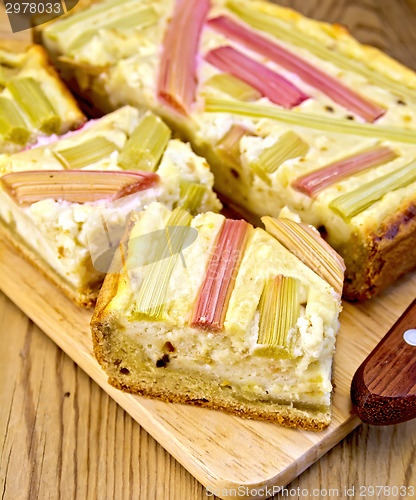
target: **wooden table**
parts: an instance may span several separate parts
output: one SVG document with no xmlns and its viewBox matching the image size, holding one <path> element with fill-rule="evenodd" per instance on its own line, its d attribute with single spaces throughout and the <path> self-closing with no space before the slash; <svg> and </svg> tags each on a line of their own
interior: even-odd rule
<svg viewBox="0 0 416 500">
<path fill-rule="evenodd" d="M 75 499 L 196 500 L 207 498 L 204 488 L 80 369 L 8 299 L 0 292 L 0 362 L 1 370 L 0 393 L 0 491 L 2 499 Z M 404 424 L 380 428 L 361 426 L 290 484 L 290 498 L 359 498 L 360 489 L 372 486 L 416 486 L 416 421 Z M 291 6 L 308 15 L 333 22 L 341 21 L 363 42 L 376 45 L 411 67 L 416 68 L 416 0 L 279 0 L 279 4 Z M 0 36 L 11 36 L 7 18 L 0 10 Z M 397 498 L 385 491 L 375 498 Z M 346 495 L 344 487 L 355 488 L 355 494 Z M 14 36 L 27 39 L 29 33 L 23 32 Z"/>
</svg>

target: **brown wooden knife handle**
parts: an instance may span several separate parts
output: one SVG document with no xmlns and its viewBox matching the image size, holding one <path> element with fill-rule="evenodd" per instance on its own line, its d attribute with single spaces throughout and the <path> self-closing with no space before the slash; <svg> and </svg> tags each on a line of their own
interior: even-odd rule
<svg viewBox="0 0 416 500">
<path fill-rule="evenodd" d="M 416 344 L 416 327 L 416 299 L 405 312 L 387 334 L 365 360 L 354 375 L 351 387 L 351 397 L 354 410 L 363 422 L 375 425 L 389 425 L 407 421 L 416 417 Z"/>
</svg>

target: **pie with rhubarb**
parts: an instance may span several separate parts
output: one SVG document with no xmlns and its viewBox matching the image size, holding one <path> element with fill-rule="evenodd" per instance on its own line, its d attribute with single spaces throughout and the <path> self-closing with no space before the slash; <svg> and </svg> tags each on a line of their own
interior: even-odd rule
<svg viewBox="0 0 416 500">
<path fill-rule="evenodd" d="M 331 412 L 331 372 L 344 272 L 343 261 L 314 228 L 287 218 L 263 217 L 267 231 L 252 226 L 244 220 L 232 220 L 211 212 L 193 216 L 179 207 L 172 211 L 157 202 L 130 218 L 127 232 L 102 287 L 92 322 L 94 351 L 111 384 L 123 390 L 168 401 L 194 404 L 227 411 L 245 417 L 273 421 L 286 426 L 320 430 L 329 425 Z"/>
<path fill-rule="evenodd" d="M 333 26 L 308 19 L 291 10 L 259 0 L 149 0 L 113 1 L 105 0 L 74 9 L 74 13 L 39 30 L 38 37 L 72 88 L 97 112 L 106 112 L 127 103 L 159 113 L 176 130 L 189 140 L 197 153 L 207 158 L 215 177 L 215 186 L 226 201 L 241 208 L 257 222 L 262 215 L 277 216 L 284 205 L 299 214 L 302 220 L 319 228 L 329 243 L 344 257 L 346 264 L 345 297 L 362 300 L 373 296 L 416 265 L 416 74 L 375 49 L 361 45 L 339 25 Z"/>
<path fill-rule="evenodd" d="M 40 45 L 29 45 L 23 42 L 6 40 L 0 40 L 0 153 L 9 153 L 16 152 L 33 143 L 40 137 L 55 134 L 63 134 L 82 125 L 86 119 L 78 107 L 75 100 L 60 79 L 56 72 L 50 64 L 45 50 Z"/>
<path fill-rule="evenodd" d="M 76 302 L 90 307 L 96 300 L 100 286 L 124 231 L 129 215 L 157 200 L 172 209 L 179 206 L 195 214 L 209 210 L 218 211 L 222 207 L 212 190 L 213 176 L 206 161 L 192 152 L 189 145 L 171 137 L 170 129 L 161 120 L 150 112 L 141 113 L 135 108 L 127 106 L 98 120 L 89 121 L 81 130 L 58 137 L 43 139 L 33 148 L 14 154 L 0 156 L 0 220 L 11 241 L 39 268 Z"/>
</svg>

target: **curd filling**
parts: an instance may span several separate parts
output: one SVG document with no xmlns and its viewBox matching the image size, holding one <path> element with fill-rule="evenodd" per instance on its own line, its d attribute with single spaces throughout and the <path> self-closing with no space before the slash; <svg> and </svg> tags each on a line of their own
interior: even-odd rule
<svg viewBox="0 0 416 500">
<path fill-rule="evenodd" d="M 212 190 L 213 176 L 206 161 L 193 153 L 189 145 L 173 138 L 168 143 L 157 170 L 160 180 L 154 187 L 111 202 L 101 201 L 80 204 L 48 199 L 20 206 L 4 191 L 0 189 L 0 218 L 8 225 L 15 235 L 70 284 L 77 289 L 93 285 L 105 275 L 111 262 L 111 256 L 124 232 L 131 213 L 141 211 L 152 201 L 160 201 L 171 209 L 179 202 L 181 182 L 193 182 L 207 187 L 198 207 L 197 211 L 220 210 L 221 204 Z M 139 123 L 140 113 L 136 108 L 125 107 L 95 122 L 89 127 L 60 141 L 28 150 L 12 156 L 4 155 L 0 158 L 0 172 L 9 173 L 30 170 L 64 170 L 63 166 L 54 152 L 71 147 L 98 136 L 110 139 L 121 149 L 130 134 Z M 115 150 L 108 156 L 82 169 L 85 170 L 101 170 L 122 171 L 117 162 L 119 151 Z"/>
</svg>

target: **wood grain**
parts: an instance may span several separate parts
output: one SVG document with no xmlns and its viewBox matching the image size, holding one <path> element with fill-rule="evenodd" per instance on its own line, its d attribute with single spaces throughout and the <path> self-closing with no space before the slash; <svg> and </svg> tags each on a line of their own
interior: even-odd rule
<svg viewBox="0 0 416 500">
<path fill-rule="evenodd" d="M 2 369 L 0 388 L 0 431 L 2 436 L 0 462 L 0 491 L 4 499 L 68 498 L 89 499 L 199 499 L 207 498 L 203 487 L 137 424 L 16 307 L 0 293 L 0 358 Z M 361 486 L 408 486 L 416 484 L 416 422 L 377 428 L 361 426 L 290 484 L 289 488 L 309 491 L 290 496 L 302 500 L 312 497 L 312 490 L 334 488 L 340 491 L 336 498 L 347 498 L 343 492 L 344 486 L 355 487 L 355 494 L 348 498 L 358 498 L 357 490 Z M 342 22 L 360 41 L 378 46 L 409 66 L 416 68 L 415 40 L 416 0 L 278 0 L 280 4 L 290 6 L 317 19 Z M 389 291 L 384 312 L 373 322 L 374 303 L 359 307 L 364 327 L 387 331 L 393 322 L 389 313 L 392 307 L 399 315 L 414 296 L 414 285 L 406 301 Z M 0 36 L 11 36 L 5 15 L 0 16 Z M 363 350 L 370 348 L 368 338 L 362 338 Z M 392 495 L 382 493 L 378 498 L 396 498 Z M 16 35 L 22 39 L 27 39 L 27 31 Z"/>
<path fill-rule="evenodd" d="M 40 499 L 161 500 L 200 500 L 207 498 L 203 487 L 42 332 L 12 303 L 0 292 L 0 359 L 2 363 L 2 378 L 0 384 L 0 493 L 5 500 Z M 317 488 L 343 489 L 345 485 L 410 485 L 416 482 L 415 459 L 415 422 L 391 427 L 372 428 L 365 425 L 361 426 L 290 484 L 288 488 L 312 491 Z M 313 497 L 304 495 L 290 497 L 305 500 Z"/>
<path fill-rule="evenodd" d="M 352 415 L 349 389 L 352 376 L 358 366 L 382 336 L 383 326 L 393 324 L 410 291 L 416 289 L 416 274 L 408 276 L 380 298 L 373 300 L 364 306 L 345 304 L 338 338 L 334 369 L 334 381 L 336 388 L 334 395 L 332 423 L 327 430 L 319 433 L 288 429 L 272 424 L 256 421 L 251 421 L 201 408 L 165 403 L 124 393 L 108 385 L 106 376 L 93 357 L 89 326 L 91 312 L 77 307 L 59 291 L 6 242 L 3 228 L 0 232 L 0 263 L 1 289 L 96 382 L 122 407 L 149 432 L 198 479 L 206 486 L 227 492 L 218 495 L 222 498 L 237 498 L 229 493 L 240 487 L 250 490 L 249 498 L 261 498 L 251 492 L 268 486 L 285 485 L 344 437 L 360 422 Z M 46 437 L 54 422 L 64 415 L 63 402 L 59 413 L 51 417 L 48 405 L 40 407 L 43 385 L 51 372 L 45 367 L 50 360 L 43 354 L 34 367 L 33 384 L 30 377 L 32 358 L 30 352 L 31 338 L 28 332 L 23 350 L 22 380 L 30 389 L 22 405 L 25 419 L 37 420 L 39 413 L 44 413 L 45 425 L 40 429 L 39 446 L 32 447 L 35 429 L 18 438 L 30 442 L 29 461 L 33 452 L 41 459 L 41 475 L 46 451 Z M 102 456 L 96 466 L 99 474 L 104 464 L 115 474 L 120 462 L 119 450 L 116 446 Z M 97 416 L 100 425 L 106 422 L 107 414 L 91 404 L 86 425 L 91 433 Z M 103 435 L 104 441 L 120 439 L 120 446 L 124 445 L 122 435 L 112 426 Z M 102 445 L 96 435 L 86 441 L 88 447 Z M 46 397 L 63 391 L 63 383 L 46 392 Z M 64 437 L 60 448 L 64 449 L 72 440 L 70 434 Z M 59 462 L 46 467 L 45 474 L 62 466 Z M 29 498 L 43 498 L 38 491 L 30 491 Z M 81 399 L 77 406 L 80 413 L 87 410 Z M 55 362 L 56 375 L 62 374 L 59 365 Z M 126 468 L 121 467 L 120 472 L 130 471 L 131 464 Z M 46 483 L 53 483 L 52 476 L 47 476 Z M 78 476 L 78 460 L 73 474 Z"/>
</svg>

